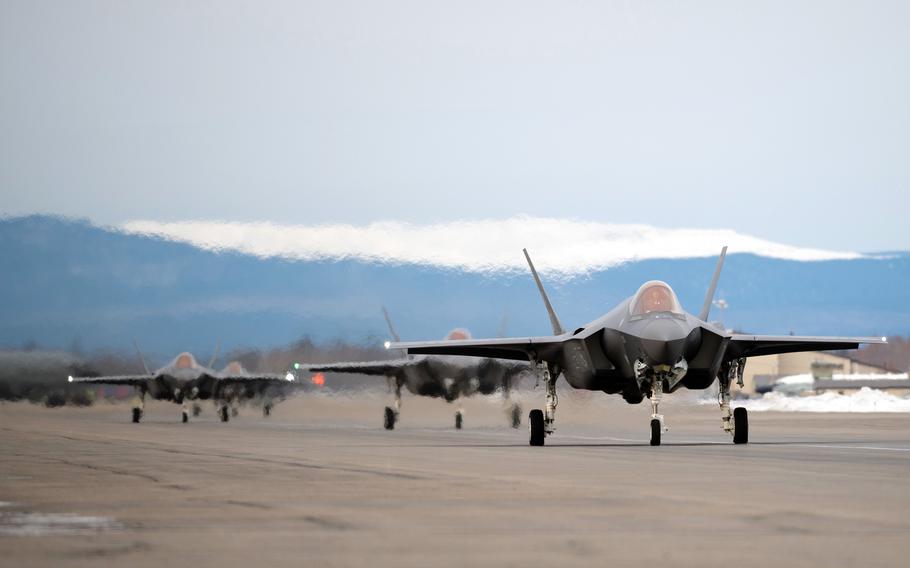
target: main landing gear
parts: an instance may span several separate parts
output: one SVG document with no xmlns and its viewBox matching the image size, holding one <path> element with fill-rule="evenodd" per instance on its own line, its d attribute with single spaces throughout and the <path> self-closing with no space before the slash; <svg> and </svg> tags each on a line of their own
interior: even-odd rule
<svg viewBox="0 0 910 568">
<path fill-rule="evenodd" d="M 545 412 L 538 409 L 531 410 L 529 414 L 529 445 L 534 446 L 543 446 L 545 442 L 545 437 L 555 432 L 555 413 L 558 402 L 556 390 L 556 379 L 558 375 L 558 370 L 556 366 L 545 362 L 535 362 L 535 367 L 539 379 L 543 379 L 546 389 L 546 401 Z"/>
<path fill-rule="evenodd" d="M 745 359 L 737 359 L 728 364 L 719 378 L 719 387 L 718 398 L 724 430 L 732 434 L 734 444 L 748 444 L 748 414 L 746 409 L 741 407 L 736 408 L 731 411 L 730 402 L 730 393 L 731 385 L 734 380 L 741 388 L 743 384 L 743 374 Z"/>
<path fill-rule="evenodd" d="M 144 411 L 144 403 L 145 393 L 144 391 L 140 391 L 135 398 L 134 403 L 132 410 L 132 423 L 139 423 L 143 415 Z"/>
<path fill-rule="evenodd" d="M 227 404 L 222 404 L 219 408 L 219 416 L 221 421 L 225 423 L 229 421 L 230 417 L 230 412 L 229 408 Z"/>
<path fill-rule="evenodd" d="M 511 427 L 515 429 L 519 428 L 521 424 L 521 406 L 517 403 L 513 403 L 509 409 L 509 419 Z"/>
<path fill-rule="evenodd" d="M 395 380 L 394 386 L 391 382 L 395 379 L 389 378 L 389 388 L 394 390 L 394 407 L 386 406 L 384 410 L 384 428 L 387 430 L 393 430 L 400 414 L 401 402 L 401 385 Z"/>
<path fill-rule="evenodd" d="M 460 409 L 456 411 L 455 416 L 455 429 L 459 430 L 462 429 L 463 419 L 463 411 Z"/>
</svg>

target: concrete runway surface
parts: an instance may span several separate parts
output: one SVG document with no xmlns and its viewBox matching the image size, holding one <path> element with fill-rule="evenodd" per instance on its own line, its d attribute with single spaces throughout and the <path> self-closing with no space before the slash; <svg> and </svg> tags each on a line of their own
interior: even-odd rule
<svg viewBox="0 0 910 568">
<path fill-rule="evenodd" d="M 27 404 L 0 404 L 0 563 L 4 566 L 323 566 L 416 567 L 459 566 L 903 566 L 910 563 L 910 414 L 751 414 L 751 445 L 735 447 L 721 428 L 717 405 L 698 405 L 688 397 L 667 396 L 662 407 L 671 429 L 658 449 L 647 445 L 649 405 L 630 406 L 604 395 L 560 397 L 558 432 L 542 449 L 527 446 L 527 429 L 510 430 L 500 399 L 479 397 L 465 402 L 465 430 L 452 429 L 454 406 L 438 400 L 405 397 L 401 423 L 393 433 L 380 429 L 385 395 L 333 396 L 319 394 L 282 402 L 269 419 L 249 407 L 227 425 L 217 422 L 210 406 L 188 424 L 180 424 L 177 404 L 149 403 L 143 424 L 129 424 L 129 404 L 100 404 L 90 408 L 48 409 Z M 522 396 L 523 415 L 544 397 L 538 392 Z"/>
</svg>

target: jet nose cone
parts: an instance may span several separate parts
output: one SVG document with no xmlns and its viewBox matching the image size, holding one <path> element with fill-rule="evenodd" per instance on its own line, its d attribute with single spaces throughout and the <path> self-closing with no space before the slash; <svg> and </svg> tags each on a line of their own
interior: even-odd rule
<svg viewBox="0 0 910 568">
<path fill-rule="evenodd" d="M 649 322 L 641 331 L 640 337 L 643 354 L 651 365 L 674 365 L 683 355 L 685 331 L 676 320 L 658 319 Z"/>
<path fill-rule="evenodd" d="M 647 361 L 651 365 L 672 365 L 679 361 L 682 355 L 682 342 L 678 341 L 666 341 L 642 339 L 641 344 L 643 353 Z"/>
</svg>

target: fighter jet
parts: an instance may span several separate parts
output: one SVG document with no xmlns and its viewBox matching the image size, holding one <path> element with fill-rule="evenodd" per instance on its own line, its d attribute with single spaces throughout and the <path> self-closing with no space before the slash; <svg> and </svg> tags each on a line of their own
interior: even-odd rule
<svg viewBox="0 0 910 568">
<path fill-rule="evenodd" d="M 236 402 L 257 402 L 261 405 L 263 416 L 270 416 L 275 404 L 286 397 L 289 390 L 295 386 L 293 381 L 296 377 L 286 375 L 282 381 L 267 381 L 255 380 L 262 376 L 250 372 L 238 361 L 231 361 L 220 373 L 220 377 L 234 377 L 245 380 L 237 382 L 222 389 L 222 396 L 228 399 L 232 404 L 231 408 L 232 414 L 236 415 Z"/>
<path fill-rule="evenodd" d="M 147 374 L 139 375 L 84 377 L 67 377 L 70 383 L 133 385 L 138 391 L 132 411 L 132 422 L 137 423 L 141 421 L 146 394 L 156 400 L 168 400 L 182 405 L 182 422 L 188 422 L 190 412 L 189 403 L 201 400 L 212 400 L 216 402 L 221 421 L 228 422 L 231 412 L 229 407 L 245 393 L 260 392 L 269 387 L 294 381 L 294 374 L 281 375 L 273 374 L 220 373 L 210 368 L 214 362 L 214 356 L 208 366 L 201 366 L 191 353 L 185 352 L 180 354 L 167 365 L 154 372 L 150 372 L 140 351 L 140 358 Z"/>
<path fill-rule="evenodd" d="M 718 381 L 722 428 L 732 435 L 734 444 L 748 443 L 748 416 L 745 408 L 738 407 L 731 411 L 731 384 L 742 386 L 744 366 L 748 357 L 802 351 L 857 349 L 860 344 L 886 343 L 885 338 L 772 336 L 732 333 L 707 320 L 727 249 L 723 247 L 702 307 L 697 316 L 684 311 L 671 287 L 663 281 L 644 282 L 636 293 L 596 320 L 567 332 L 555 312 L 527 251 L 525 256 L 549 317 L 553 331 L 552 336 L 495 339 L 413 342 L 393 342 L 387 348 L 403 349 L 410 354 L 467 356 L 529 361 L 546 387 L 545 410 L 535 409 L 529 413 L 530 446 L 544 446 L 545 437 L 554 434 L 558 400 L 556 384 L 559 374 L 574 388 L 621 395 L 628 403 L 639 404 L 647 397 L 651 402 L 650 445 L 657 446 L 668 429 L 658 407 L 664 393 L 672 393 L 682 388 L 704 390 Z"/>
<path fill-rule="evenodd" d="M 344 362 L 320 365 L 294 364 L 294 372 L 330 372 L 385 376 L 394 396 L 393 405 L 384 408 L 384 428 L 391 431 L 400 418 L 402 386 L 415 395 L 443 398 L 449 403 L 477 393 L 487 395 L 500 391 L 504 398 L 510 424 L 516 429 L 521 424 L 521 408 L 517 402 L 510 402 L 510 395 L 513 385 L 521 375 L 529 373 L 530 369 L 527 363 L 505 361 L 489 358 L 478 359 L 455 356 L 410 356 L 403 358 L 383 361 L 361 362 Z M 446 335 L 442 342 L 471 340 L 470 332 L 462 328 L 456 328 Z M 396 332 L 387 311 L 382 309 L 392 337 L 397 343 L 401 339 Z M 459 407 L 455 413 L 455 429 L 461 429 L 464 421 L 463 410 Z"/>
</svg>

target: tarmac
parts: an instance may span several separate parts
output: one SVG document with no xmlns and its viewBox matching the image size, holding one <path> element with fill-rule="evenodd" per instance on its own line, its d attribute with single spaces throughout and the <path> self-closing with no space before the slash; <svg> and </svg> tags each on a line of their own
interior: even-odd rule
<svg viewBox="0 0 910 568">
<path fill-rule="evenodd" d="M 129 423 L 129 403 L 50 409 L 25 403 L 0 403 L 0 565 L 7 566 L 343 566 L 395 567 L 502 566 L 910 566 L 910 414 L 830 414 L 750 413 L 750 445 L 735 446 L 721 428 L 717 405 L 696 403 L 692 397 L 667 396 L 661 408 L 671 429 L 660 448 L 648 446 L 649 405 L 631 406 L 607 395 L 561 395 L 557 432 L 542 449 L 527 446 L 527 428 L 510 429 L 499 397 L 479 397 L 465 401 L 465 429 L 453 429 L 455 406 L 436 399 L 404 398 L 401 421 L 393 432 L 381 429 L 385 394 L 355 396 L 307 395 L 280 403 L 268 419 L 249 406 L 227 424 L 218 422 L 211 407 L 188 424 L 179 423 L 179 405 L 148 403 L 143 424 Z M 523 415 L 543 398 L 539 391 L 522 395 Z"/>
</svg>

